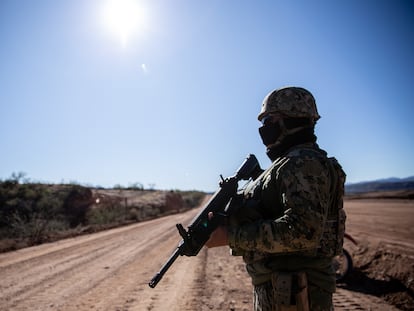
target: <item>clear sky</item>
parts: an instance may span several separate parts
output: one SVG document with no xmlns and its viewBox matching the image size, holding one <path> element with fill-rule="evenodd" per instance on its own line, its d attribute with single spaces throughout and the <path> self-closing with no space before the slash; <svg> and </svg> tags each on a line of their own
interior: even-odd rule
<svg viewBox="0 0 414 311">
<path fill-rule="evenodd" d="M 264 168 L 270 164 L 259 136 L 257 116 L 263 97 L 273 89 L 288 85 L 303 86 L 314 94 L 321 117 L 316 128 L 319 145 L 342 163 L 350 182 L 414 175 L 414 2 L 397 0 L 314 1 L 182 0 L 115 1 L 81 0 L 0 0 L 0 179 L 6 179 L 14 172 L 23 172 L 33 181 L 58 183 L 69 182 L 108 187 L 118 184 L 126 186 L 139 181 L 145 188 L 213 191 L 218 188 L 219 175 L 231 176 L 249 152 L 255 154 Z"/>
</svg>

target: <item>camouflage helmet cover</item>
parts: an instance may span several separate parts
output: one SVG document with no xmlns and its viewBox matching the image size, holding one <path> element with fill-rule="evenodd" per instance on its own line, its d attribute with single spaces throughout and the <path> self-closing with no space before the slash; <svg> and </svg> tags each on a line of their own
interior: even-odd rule
<svg viewBox="0 0 414 311">
<path fill-rule="evenodd" d="M 264 116 L 274 113 L 279 113 L 286 116 L 293 117 L 304 117 L 309 118 L 316 122 L 320 117 L 317 111 L 315 100 L 312 94 L 304 88 L 296 87 L 287 87 L 279 89 L 270 92 L 263 101 L 261 111 L 258 116 L 260 122 Z"/>
</svg>

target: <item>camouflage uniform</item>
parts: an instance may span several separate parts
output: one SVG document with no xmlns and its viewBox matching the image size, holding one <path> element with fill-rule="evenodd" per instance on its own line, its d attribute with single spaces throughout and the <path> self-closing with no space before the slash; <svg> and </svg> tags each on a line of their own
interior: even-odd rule
<svg viewBox="0 0 414 311">
<path fill-rule="evenodd" d="M 345 222 L 345 214 L 342 208 L 343 184 L 346 176 L 334 158 L 328 158 L 326 152 L 320 149 L 315 142 L 294 146 L 273 161 L 272 165 L 257 178 L 245 187 L 242 194 L 242 201 L 230 220 L 229 233 L 229 242 L 233 255 L 242 255 L 254 286 L 254 303 L 256 311 L 291 310 L 287 307 L 283 309 L 276 308 L 271 276 L 280 273 L 305 272 L 307 277 L 310 310 L 332 310 L 332 294 L 335 290 L 335 273 L 332 266 L 332 257 L 341 252 Z"/>
</svg>

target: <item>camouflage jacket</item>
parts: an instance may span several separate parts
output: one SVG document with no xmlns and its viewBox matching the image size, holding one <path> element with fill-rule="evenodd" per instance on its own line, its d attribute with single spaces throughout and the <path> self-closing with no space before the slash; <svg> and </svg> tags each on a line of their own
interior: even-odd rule
<svg viewBox="0 0 414 311">
<path fill-rule="evenodd" d="M 303 270 L 308 271 L 309 282 L 322 283 L 321 286 L 331 291 L 335 288 L 334 273 L 331 266 L 332 257 L 341 251 L 342 247 L 345 222 L 345 215 L 342 208 L 343 186 L 345 175 L 337 162 L 332 158 L 328 158 L 326 152 L 322 150 L 314 142 L 293 147 L 283 156 L 275 160 L 270 167 L 266 170 L 255 180 L 246 186 L 242 193 L 242 201 L 230 219 L 229 236 L 229 244 L 234 255 L 242 255 L 255 285 L 268 280 L 272 271 L 279 270 L 294 271 Z M 337 164 L 332 165 L 332 161 Z M 317 281 L 322 278 L 322 282 Z"/>
</svg>

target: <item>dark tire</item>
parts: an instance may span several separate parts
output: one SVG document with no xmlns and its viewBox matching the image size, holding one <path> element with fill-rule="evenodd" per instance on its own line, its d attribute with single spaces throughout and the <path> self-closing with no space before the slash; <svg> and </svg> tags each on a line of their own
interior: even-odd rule
<svg viewBox="0 0 414 311">
<path fill-rule="evenodd" d="M 336 281 L 339 282 L 343 281 L 349 275 L 353 268 L 353 263 L 352 258 L 348 251 L 344 249 L 343 250 L 343 254 L 335 257 L 334 260 L 334 267 L 336 275 Z"/>
</svg>

